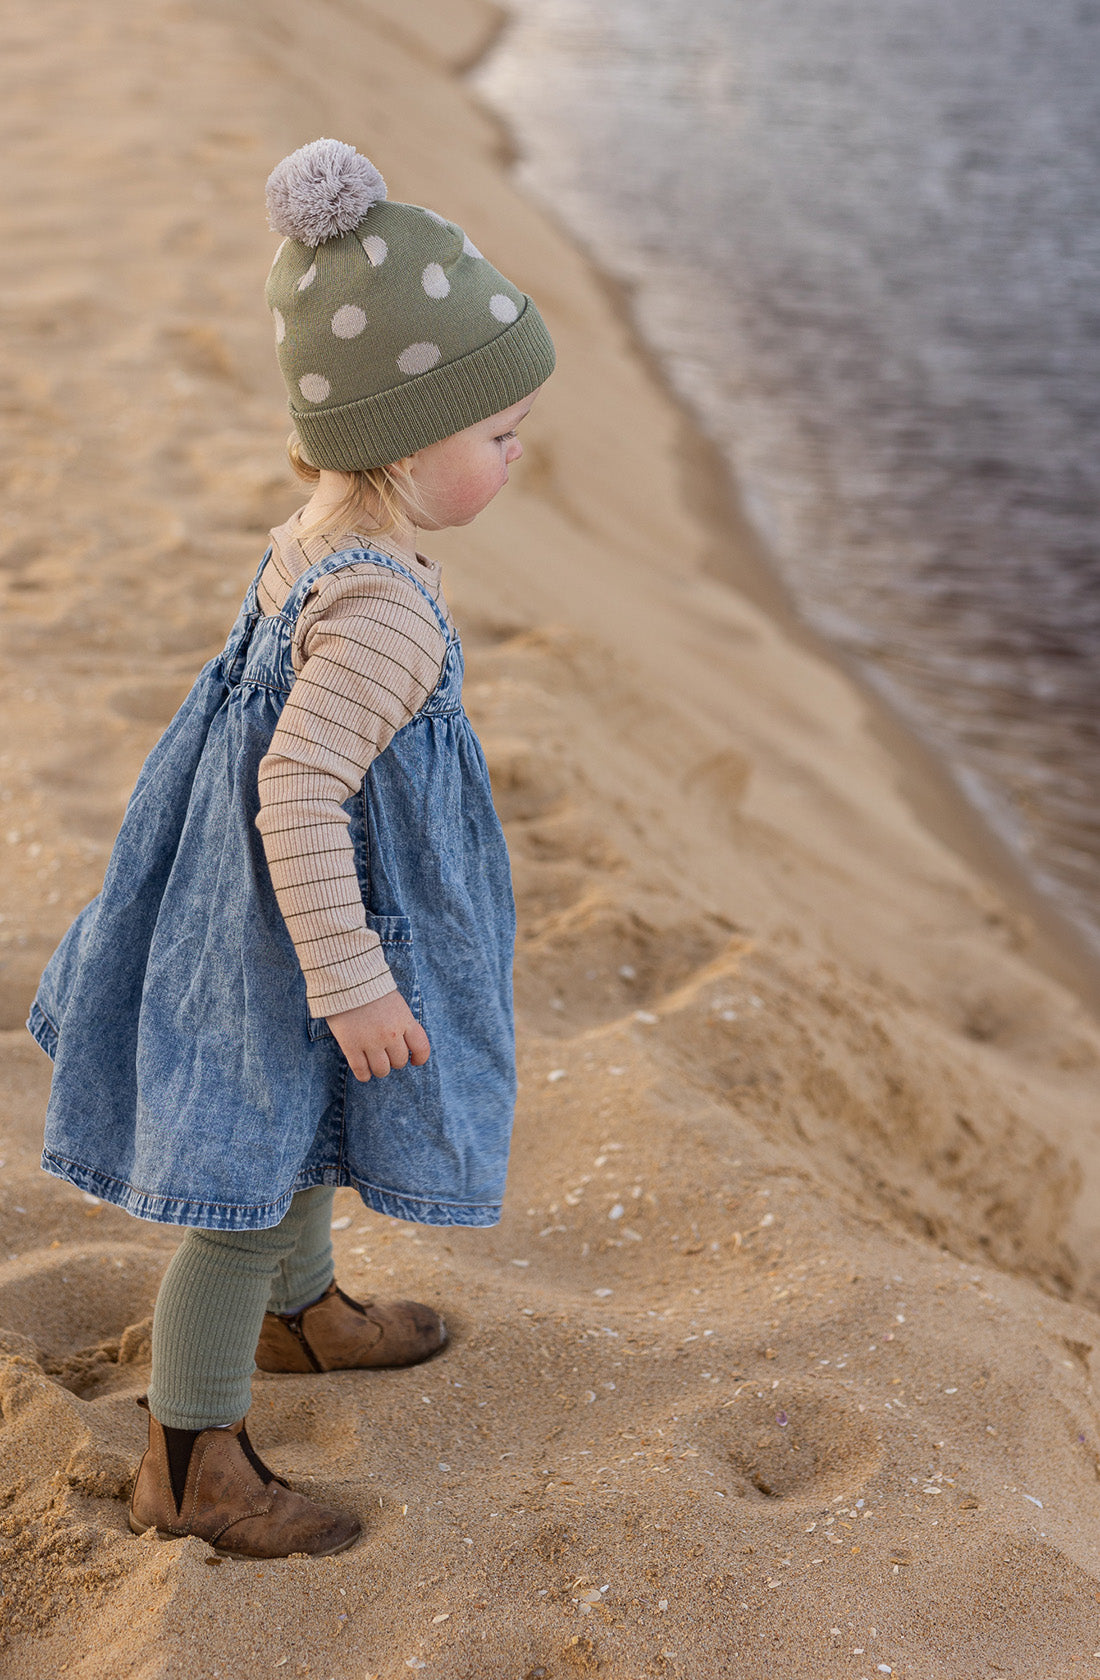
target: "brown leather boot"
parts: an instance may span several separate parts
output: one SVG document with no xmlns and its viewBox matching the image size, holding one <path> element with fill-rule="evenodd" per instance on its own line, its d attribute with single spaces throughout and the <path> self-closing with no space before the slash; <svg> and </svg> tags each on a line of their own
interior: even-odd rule
<svg viewBox="0 0 1100 1680">
<path fill-rule="evenodd" d="M 129 1527 L 139 1535 L 154 1527 L 161 1540 L 196 1534 L 222 1555 L 240 1558 L 279 1558 L 298 1552 L 321 1558 L 345 1550 L 361 1535 L 361 1523 L 352 1515 L 319 1505 L 293 1490 L 265 1466 L 249 1442 L 244 1423 L 201 1431 L 194 1440 L 179 1505 L 173 1491 L 165 1431 L 150 1413 L 148 1449 L 142 1459 L 130 1505 Z"/>
<path fill-rule="evenodd" d="M 350 1298 L 333 1282 L 319 1300 L 292 1316 L 268 1313 L 264 1317 L 255 1360 L 261 1371 L 302 1373 L 409 1365 L 429 1357 L 443 1347 L 448 1337 L 444 1321 L 430 1307 L 408 1301 L 358 1303 Z"/>
</svg>

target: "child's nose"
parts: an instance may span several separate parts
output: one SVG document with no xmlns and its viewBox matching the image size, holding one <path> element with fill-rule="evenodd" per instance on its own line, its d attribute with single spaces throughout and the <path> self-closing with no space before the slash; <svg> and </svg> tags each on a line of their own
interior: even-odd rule
<svg viewBox="0 0 1100 1680">
<path fill-rule="evenodd" d="M 523 445 L 519 438 L 512 438 L 508 446 L 506 460 L 509 465 L 521 458 L 523 454 Z"/>
</svg>

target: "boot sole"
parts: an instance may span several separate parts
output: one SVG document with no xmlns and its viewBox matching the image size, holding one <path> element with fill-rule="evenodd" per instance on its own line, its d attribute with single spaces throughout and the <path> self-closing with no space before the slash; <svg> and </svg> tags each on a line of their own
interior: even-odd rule
<svg viewBox="0 0 1100 1680">
<path fill-rule="evenodd" d="M 274 1561 L 281 1556 L 305 1556 L 313 1558 L 323 1558 L 339 1554 L 353 1546 L 363 1536 L 361 1526 L 348 1539 L 324 1550 L 310 1553 L 298 1552 L 285 1554 L 261 1555 L 237 1552 L 229 1548 L 224 1548 L 207 1541 L 215 1555 L 235 1560 L 248 1561 Z M 155 1529 L 153 1525 L 142 1526 L 130 1515 L 128 1519 L 130 1529 L 136 1535 L 141 1536 L 154 1529 L 157 1539 L 164 1542 L 185 1538 L 190 1536 Z"/>
</svg>

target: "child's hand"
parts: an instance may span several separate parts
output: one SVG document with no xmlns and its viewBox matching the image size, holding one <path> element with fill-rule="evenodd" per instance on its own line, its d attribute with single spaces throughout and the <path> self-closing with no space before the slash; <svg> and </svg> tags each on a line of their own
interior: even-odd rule
<svg viewBox="0 0 1100 1680">
<path fill-rule="evenodd" d="M 364 1083 L 374 1076 L 382 1079 L 392 1070 L 404 1068 L 410 1061 L 416 1067 L 428 1062 L 430 1045 L 426 1033 L 399 992 L 394 991 L 372 1002 L 327 1017 L 328 1023 L 356 1079 Z"/>
</svg>

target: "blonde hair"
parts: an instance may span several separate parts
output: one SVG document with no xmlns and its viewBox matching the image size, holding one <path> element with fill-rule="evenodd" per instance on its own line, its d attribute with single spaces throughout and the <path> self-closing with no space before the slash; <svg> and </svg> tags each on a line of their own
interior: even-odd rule
<svg viewBox="0 0 1100 1680">
<path fill-rule="evenodd" d="M 367 535 L 383 536 L 395 530 L 418 510 L 420 504 L 408 461 L 400 460 L 393 463 L 362 470 L 344 472 L 339 475 L 346 480 L 346 492 L 336 508 L 326 513 L 323 522 L 328 528 L 362 532 Z M 320 479 L 320 470 L 306 457 L 297 434 L 293 432 L 287 442 L 287 454 L 296 477 L 304 484 L 315 487 Z M 316 523 L 302 529 L 304 534 L 320 526 Z"/>
</svg>

